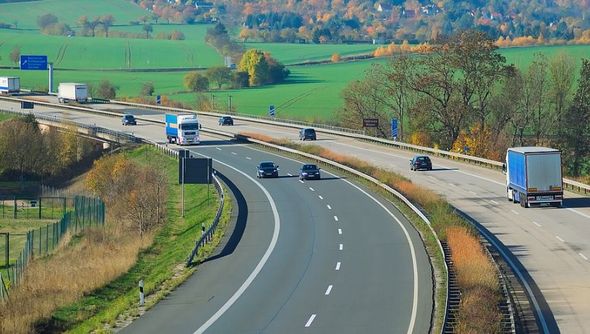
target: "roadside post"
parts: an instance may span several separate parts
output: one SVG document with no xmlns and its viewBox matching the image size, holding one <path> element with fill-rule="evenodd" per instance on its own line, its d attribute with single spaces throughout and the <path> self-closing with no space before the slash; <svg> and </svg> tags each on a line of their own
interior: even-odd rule
<svg viewBox="0 0 590 334">
<path fill-rule="evenodd" d="M 145 302 L 144 293 L 144 282 L 145 281 L 141 280 L 139 282 L 139 305 L 142 306 L 143 306 Z"/>
</svg>

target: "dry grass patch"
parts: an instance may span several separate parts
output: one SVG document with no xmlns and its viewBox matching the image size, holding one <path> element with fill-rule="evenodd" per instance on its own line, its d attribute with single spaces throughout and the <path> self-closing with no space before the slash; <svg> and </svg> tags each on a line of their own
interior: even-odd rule
<svg viewBox="0 0 590 334">
<path fill-rule="evenodd" d="M 43 332 L 42 328 L 35 329 L 35 323 L 40 319 L 48 318 L 55 309 L 73 302 L 82 296 L 106 284 L 127 271 L 134 264 L 141 249 L 151 243 L 151 238 L 144 236 L 143 241 L 138 237 L 121 234 L 108 229 L 95 229 L 84 231 L 81 236 L 74 239 L 69 246 L 62 246 L 61 250 L 49 258 L 34 260 L 27 269 L 22 283 L 10 291 L 10 299 L 0 307 L 0 332 L 7 333 L 22 333 Z M 64 238 L 64 244 L 68 242 L 69 238 Z"/>
</svg>

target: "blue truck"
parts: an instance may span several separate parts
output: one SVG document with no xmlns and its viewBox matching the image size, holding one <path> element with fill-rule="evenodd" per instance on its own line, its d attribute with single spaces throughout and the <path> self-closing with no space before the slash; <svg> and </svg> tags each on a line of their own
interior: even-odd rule
<svg viewBox="0 0 590 334">
<path fill-rule="evenodd" d="M 201 126 L 200 125 L 197 116 L 194 114 L 165 114 L 165 121 L 166 125 L 165 130 L 168 143 L 175 143 L 179 145 L 186 145 L 199 144 L 200 140 L 199 131 Z"/>
<path fill-rule="evenodd" d="M 533 205 L 548 205 L 561 207 L 563 202 L 563 185 L 561 161 L 561 155 L 560 151 L 552 148 L 542 147 L 516 147 L 507 149 L 506 161 L 502 170 L 506 173 L 506 183 L 507 199 L 515 203 L 519 202 L 522 207 L 529 207 Z"/>
</svg>

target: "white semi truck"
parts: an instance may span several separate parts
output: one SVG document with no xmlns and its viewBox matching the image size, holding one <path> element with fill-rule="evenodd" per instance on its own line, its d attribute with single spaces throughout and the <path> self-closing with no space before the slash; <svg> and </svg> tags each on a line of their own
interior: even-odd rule
<svg viewBox="0 0 590 334">
<path fill-rule="evenodd" d="M 1 94 L 5 94 L 18 93 L 20 90 L 20 78 L 18 77 L 10 77 L 2 76 L 4 77 L 0 77 L 0 92 Z"/>
<path fill-rule="evenodd" d="M 88 85 L 83 83 L 60 83 L 58 87 L 58 101 L 61 103 L 67 103 L 71 101 L 83 103 L 88 101 Z"/>
<path fill-rule="evenodd" d="M 517 147 L 507 149 L 506 162 L 503 169 L 506 174 L 506 183 L 507 199 L 515 203 L 519 202 L 522 207 L 529 207 L 532 205 L 548 204 L 554 206 L 561 207 L 563 202 L 563 183 L 560 151 L 552 148 L 542 147 Z"/>
<path fill-rule="evenodd" d="M 197 117 L 195 114 L 165 114 L 165 123 L 166 125 L 165 130 L 168 143 L 175 143 L 179 145 L 183 145 L 200 144 L 200 138 L 199 131 L 201 127 Z"/>
</svg>

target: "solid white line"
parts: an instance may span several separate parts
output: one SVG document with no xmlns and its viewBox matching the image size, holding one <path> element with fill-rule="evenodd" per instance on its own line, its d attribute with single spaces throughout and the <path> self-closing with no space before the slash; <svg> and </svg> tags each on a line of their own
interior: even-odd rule
<svg viewBox="0 0 590 334">
<path fill-rule="evenodd" d="M 310 187 L 309 188 L 313 193 L 315 191 L 314 188 Z"/>
<path fill-rule="evenodd" d="M 451 186 L 456 187 L 456 185 L 452 183 L 447 183 Z"/>
<path fill-rule="evenodd" d="M 516 211 L 512 209 L 511 208 L 511 212 L 515 214 L 515 215 L 519 215 L 520 214 Z"/>
<path fill-rule="evenodd" d="M 588 259 L 584 254 L 580 253 L 577 254 L 580 255 L 584 260 L 588 261 Z"/>
<path fill-rule="evenodd" d="M 343 250 L 343 244 L 339 244 L 339 250 Z"/>
<path fill-rule="evenodd" d="M 222 150 L 222 149 L 218 147 L 215 148 L 220 151 Z"/>
<path fill-rule="evenodd" d="M 327 205 L 327 208 L 330 210 L 333 208 L 329 205 Z"/>
<path fill-rule="evenodd" d="M 287 173 L 288 176 L 293 176 L 291 173 Z"/>
<path fill-rule="evenodd" d="M 329 295 L 333 287 L 333 285 L 329 285 L 325 293 L 325 295 Z"/>
<path fill-rule="evenodd" d="M 340 221 L 339 220 L 337 216 L 334 216 L 334 220 L 336 221 Z"/>
<path fill-rule="evenodd" d="M 241 171 L 236 168 L 218 160 L 213 159 L 218 163 L 232 169 L 241 174 L 258 186 L 262 190 L 269 202 L 273 213 L 274 223 L 274 229 L 271 241 L 264 254 L 254 269 L 244 282 L 238 289 L 222 307 L 202 325 L 192 334 L 199 334 L 203 333 L 212 325 L 233 305 L 252 283 L 258 274 L 259 274 L 271 255 L 277 243 L 280 229 L 280 217 L 275 202 L 270 194 L 262 185 L 262 184 L 247 174 Z M 208 157 L 199 153 L 195 153 L 203 156 Z"/>
<path fill-rule="evenodd" d="M 250 157 L 246 157 L 247 160 L 252 160 L 252 158 Z"/>
<path fill-rule="evenodd" d="M 237 155 L 237 153 L 235 152 L 231 152 L 232 155 Z"/>
<path fill-rule="evenodd" d="M 533 220 L 533 224 L 534 224 L 539 227 L 542 227 L 542 225 L 534 221 Z"/>
<path fill-rule="evenodd" d="M 314 320 L 316 316 L 316 314 L 312 314 L 309 319 L 305 325 L 305 327 L 310 327 L 310 326 Z"/>
<path fill-rule="evenodd" d="M 299 182 L 303 184 L 304 182 L 305 181 L 299 180 Z"/>
<path fill-rule="evenodd" d="M 337 262 L 335 269 L 337 271 L 339 271 L 340 270 L 341 262 Z"/>
<path fill-rule="evenodd" d="M 496 205 L 500 204 L 494 200 L 490 200 L 491 203 Z"/>
<path fill-rule="evenodd" d="M 341 235 L 342 235 L 342 229 L 339 228 L 338 230 L 338 234 Z"/>
<path fill-rule="evenodd" d="M 555 238 L 562 242 L 565 242 L 565 240 L 558 236 L 554 236 L 557 237 Z"/>
<path fill-rule="evenodd" d="M 323 200 L 323 197 L 320 195 L 318 195 L 318 198 L 322 200 Z"/>
<path fill-rule="evenodd" d="M 579 211 L 572 208 L 568 208 L 566 209 L 577 214 L 586 218 L 590 219 L 590 215 L 587 215 Z"/>
</svg>

